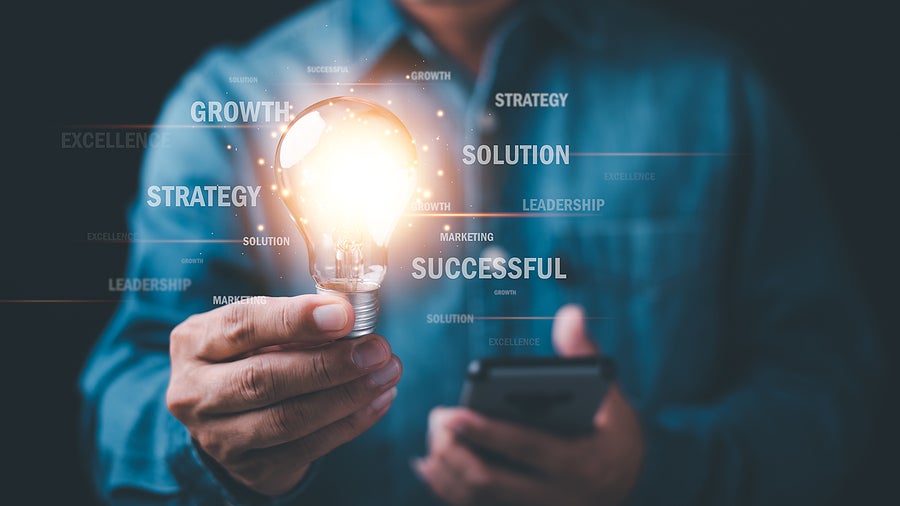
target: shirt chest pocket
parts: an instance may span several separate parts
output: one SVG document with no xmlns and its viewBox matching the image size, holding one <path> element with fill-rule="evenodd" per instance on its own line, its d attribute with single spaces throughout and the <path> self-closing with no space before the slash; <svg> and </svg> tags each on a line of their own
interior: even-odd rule
<svg viewBox="0 0 900 506">
<path fill-rule="evenodd" d="M 641 220 L 593 222 L 570 227 L 557 241 L 558 253 L 568 270 L 567 287 L 563 298 L 582 304 L 588 315 L 596 318 L 588 322 L 591 334 L 598 339 L 604 351 L 619 360 L 620 377 L 636 393 L 649 389 L 666 362 L 694 346 L 708 346 L 717 302 L 715 286 L 721 278 L 711 239 L 702 220 Z"/>
<path fill-rule="evenodd" d="M 621 294 L 635 294 L 681 281 L 705 267 L 709 267 L 706 252 L 706 243 L 702 233 L 703 225 L 693 220 L 683 219 L 653 220 L 629 220 L 592 221 L 573 225 L 560 233 L 560 239 L 556 242 L 557 252 L 577 283 L 591 285 L 598 290 L 606 289 Z"/>
</svg>

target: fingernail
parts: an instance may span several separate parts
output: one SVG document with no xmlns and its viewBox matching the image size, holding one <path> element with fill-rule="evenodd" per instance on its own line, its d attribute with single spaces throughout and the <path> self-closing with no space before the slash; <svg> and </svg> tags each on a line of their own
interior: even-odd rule
<svg viewBox="0 0 900 506">
<path fill-rule="evenodd" d="M 343 329 L 348 324 L 348 317 L 346 309 L 341 304 L 326 304 L 315 308 L 312 313 L 314 321 L 319 330 L 324 331 L 335 331 Z"/>
<path fill-rule="evenodd" d="M 391 360 L 386 366 L 370 374 L 370 377 L 377 386 L 384 386 L 395 380 L 400 375 L 400 364 L 395 360 Z"/>
<path fill-rule="evenodd" d="M 366 369 L 382 362 L 388 358 L 387 352 L 384 346 L 377 339 L 371 339 L 359 344 L 354 347 L 351 356 L 352 360 L 356 366 L 362 369 Z"/>
<path fill-rule="evenodd" d="M 456 435 L 463 435 L 468 428 L 467 423 L 464 421 L 457 418 L 451 418 L 446 424 L 447 429 Z"/>
<path fill-rule="evenodd" d="M 424 482 L 425 480 L 424 472 L 423 468 L 424 464 L 424 458 L 420 457 L 410 458 L 409 464 L 417 478 Z"/>
<path fill-rule="evenodd" d="M 394 387 L 389 390 L 383 393 L 374 399 L 370 404 L 370 406 L 373 410 L 378 411 L 382 409 L 392 402 L 392 401 L 396 396 L 398 388 Z"/>
</svg>

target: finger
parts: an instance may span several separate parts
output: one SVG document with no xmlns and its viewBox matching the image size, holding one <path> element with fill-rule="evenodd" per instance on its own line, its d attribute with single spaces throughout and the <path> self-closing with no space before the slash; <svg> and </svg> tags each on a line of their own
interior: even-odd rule
<svg viewBox="0 0 900 506">
<path fill-rule="evenodd" d="M 267 346 L 294 343 L 316 345 L 335 340 L 347 334 L 353 326 L 353 311 L 349 303 L 340 297 L 325 295 L 302 295 L 289 298 L 264 298 L 265 304 L 230 304 L 202 314 L 192 316 L 173 330 L 171 336 L 172 354 L 187 353 L 200 359 L 213 362 L 228 360 Z"/>
<path fill-rule="evenodd" d="M 457 493 L 460 489 L 455 485 L 462 482 L 462 476 L 455 467 L 445 468 L 441 467 L 439 461 L 437 465 L 442 468 L 426 473 L 422 471 L 429 465 L 429 459 L 419 459 L 413 462 L 413 469 L 423 481 L 430 485 L 433 491 L 446 500 L 454 504 L 462 504 L 467 503 Z M 429 456 L 437 456 L 447 451 L 451 446 L 459 444 L 454 435 L 445 424 L 441 423 L 441 416 L 446 408 L 433 408 L 429 414 L 428 420 L 427 443 Z M 481 465 L 477 461 L 474 465 Z"/>
<path fill-rule="evenodd" d="M 214 364 L 205 367 L 209 386 L 206 397 L 199 402 L 198 411 L 205 414 L 236 413 L 271 405 L 289 398 L 330 388 L 347 383 L 385 366 L 391 358 L 391 347 L 383 337 L 372 334 L 355 340 L 342 340 L 323 346 L 300 350 L 277 351 L 254 355 L 234 362 Z"/>
<path fill-rule="evenodd" d="M 590 356 L 597 355 L 599 351 L 598 347 L 588 336 L 585 326 L 584 311 L 579 305 L 569 304 L 560 308 L 555 315 L 552 328 L 552 339 L 554 347 L 559 355 L 569 357 Z"/>
<path fill-rule="evenodd" d="M 223 464 L 232 474 L 242 477 L 241 482 L 257 490 L 265 490 L 280 470 L 287 469 L 299 469 L 355 438 L 370 428 L 387 413 L 397 393 L 397 388 L 391 388 L 361 409 L 302 438 L 269 448 L 249 450 L 233 460 L 226 460 Z"/>
<path fill-rule="evenodd" d="M 445 501 L 454 505 L 473 505 L 484 501 L 484 497 L 476 497 L 483 492 L 479 490 L 482 476 L 486 476 L 486 471 L 482 463 L 468 450 L 458 446 L 454 448 L 442 448 L 429 454 L 429 458 L 419 459 L 412 464 L 415 472 L 429 487 L 437 495 Z M 461 453 L 469 455 L 459 455 L 452 459 L 443 458 L 446 454 L 453 452 Z M 468 480 L 465 472 L 467 468 L 471 476 Z"/>
<path fill-rule="evenodd" d="M 369 405 L 398 382 L 403 369 L 399 360 L 394 356 L 385 367 L 366 376 L 336 387 L 292 398 L 271 406 L 219 419 L 214 424 L 206 437 L 225 445 L 247 449 L 272 447 L 307 436 Z"/>
<path fill-rule="evenodd" d="M 556 475 L 565 474 L 573 464 L 567 456 L 572 454 L 572 447 L 578 441 L 569 440 L 541 431 L 485 417 L 465 408 L 444 408 L 437 415 L 436 424 L 444 426 L 459 437 L 472 444 L 497 453 L 514 461 L 548 475 Z"/>
<path fill-rule="evenodd" d="M 594 417 L 594 424 L 598 433 L 607 432 L 613 434 L 621 434 L 625 431 L 634 431 L 640 424 L 638 417 L 621 391 L 617 384 L 610 387 L 610 388 L 603 402 Z"/>
<path fill-rule="evenodd" d="M 498 505 L 503 504 L 518 505 L 559 504 L 558 498 L 541 478 L 522 474 L 485 463 L 473 451 L 457 441 L 450 444 L 442 444 L 434 448 L 428 457 L 413 462 L 414 470 L 438 496 L 454 505 Z"/>
</svg>

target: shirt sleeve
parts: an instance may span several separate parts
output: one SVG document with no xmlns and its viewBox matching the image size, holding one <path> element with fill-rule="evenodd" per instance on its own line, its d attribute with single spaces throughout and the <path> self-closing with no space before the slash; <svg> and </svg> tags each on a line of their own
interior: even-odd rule
<svg viewBox="0 0 900 506">
<path fill-rule="evenodd" d="M 164 401 L 170 373 L 169 332 L 189 315 L 212 309 L 212 295 L 259 294 L 267 293 L 249 258 L 234 240 L 249 234 L 246 207 L 151 206 L 146 190 L 152 185 L 227 186 L 255 184 L 252 171 L 238 169 L 253 166 L 248 152 L 238 149 L 242 145 L 239 130 L 190 124 L 191 103 L 198 100 L 222 100 L 226 92 L 207 70 L 228 53 L 223 50 L 215 51 L 182 81 L 168 100 L 156 127 L 158 143 L 147 151 L 142 168 L 138 196 L 129 216 L 133 237 L 127 269 L 128 287 L 113 319 L 94 348 L 80 378 L 82 405 L 81 437 L 97 490 L 104 500 L 118 504 L 244 504 L 277 505 L 298 499 L 308 479 L 284 497 L 273 499 L 258 495 L 221 475 L 197 451 L 186 428 L 169 413 Z"/>
<path fill-rule="evenodd" d="M 733 216 L 723 288 L 730 310 L 726 317 L 723 359 L 734 365 L 729 379 L 708 402 L 685 405 L 670 403 L 642 413 L 647 448 L 643 468 L 630 504 L 700 505 L 777 504 L 830 504 L 842 491 L 862 455 L 871 418 L 869 393 L 877 365 L 873 331 L 847 261 L 838 244 L 829 208 L 806 156 L 798 146 L 803 144 L 760 79 L 748 73 L 736 88 L 736 107 L 746 141 L 733 186 Z"/>
</svg>

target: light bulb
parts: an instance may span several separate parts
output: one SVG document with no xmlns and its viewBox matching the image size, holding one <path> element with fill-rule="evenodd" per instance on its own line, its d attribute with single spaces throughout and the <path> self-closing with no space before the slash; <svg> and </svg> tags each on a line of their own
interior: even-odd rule
<svg viewBox="0 0 900 506">
<path fill-rule="evenodd" d="M 275 168 L 279 194 L 302 233 L 308 247 L 309 271 L 317 286 L 317 292 L 342 296 L 352 304 L 356 323 L 347 337 L 358 337 L 372 332 L 377 324 L 378 292 L 387 270 L 387 250 L 390 236 L 414 193 L 417 161 L 414 141 L 403 123 L 387 109 L 369 101 L 350 97 L 336 97 L 315 103 L 303 111 L 291 122 L 281 137 L 276 149 Z"/>
</svg>

